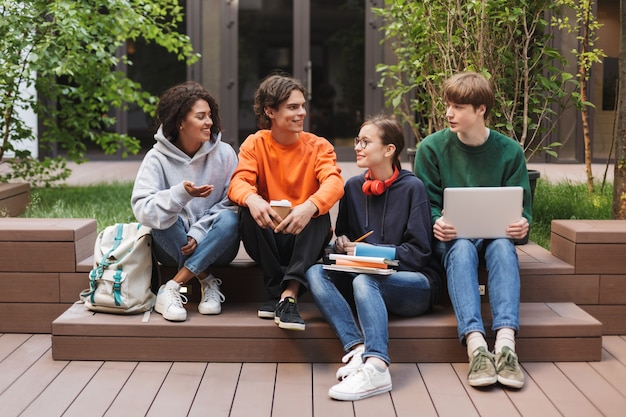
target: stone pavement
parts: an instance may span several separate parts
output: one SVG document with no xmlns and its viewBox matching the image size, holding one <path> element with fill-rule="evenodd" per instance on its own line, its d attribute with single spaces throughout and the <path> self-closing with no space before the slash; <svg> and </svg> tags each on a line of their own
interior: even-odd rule
<svg viewBox="0 0 626 417">
<path fill-rule="evenodd" d="M 141 161 L 135 160 L 125 161 L 91 161 L 78 165 L 68 161 L 68 167 L 72 170 L 72 174 L 66 183 L 70 185 L 85 185 L 106 182 L 118 182 L 133 181 L 135 177 Z M 586 182 L 586 177 L 584 164 L 529 163 L 527 168 L 537 170 L 541 173 L 541 178 L 553 182 L 569 181 L 574 182 Z M 353 162 L 339 162 L 344 179 L 358 174 L 363 171 Z M 592 171 L 596 181 L 602 181 L 607 168 L 605 164 L 592 164 Z M 607 182 L 613 182 L 614 166 L 610 164 L 606 173 Z M 409 162 L 403 162 L 403 168 L 411 169 Z"/>
</svg>

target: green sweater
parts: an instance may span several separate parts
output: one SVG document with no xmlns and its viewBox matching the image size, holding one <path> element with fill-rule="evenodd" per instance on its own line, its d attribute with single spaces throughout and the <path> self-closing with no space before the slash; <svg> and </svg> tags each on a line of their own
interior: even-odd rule
<svg viewBox="0 0 626 417">
<path fill-rule="evenodd" d="M 532 205 L 530 187 L 524 153 L 518 142 L 498 132 L 491 130 L 488 139 L 480 146 L 467 146 L 459 140 L 457 135 L 447 128 L 430 135 L 420 142 L 416 154 L 414 171 L 417 177 L 421 179 L 426 187 L 430 199 L 432 220 L 433 224 L 442 215 L 443 199 L 443 190 L 448 187 L 479 186 L 520 186 L 524 188 L 523 205 L 523 215 L 531 224 L 532 216 Z"/>
</svg>

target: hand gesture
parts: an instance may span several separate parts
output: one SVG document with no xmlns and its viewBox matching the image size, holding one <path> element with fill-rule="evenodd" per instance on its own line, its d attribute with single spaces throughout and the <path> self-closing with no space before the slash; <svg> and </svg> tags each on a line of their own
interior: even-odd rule
<svg viewBox="0 0 626 417">
<path fill-rule="evenodd" d="M 194 197 L 198 197 L 205 198 L 210 195 L 214 188 L 214 185 L 208 185 L 196 186 L 193 182 L 189 181 L 184 181 L 183 183 L 184 187 L 188 194 Z"/>
</svg>

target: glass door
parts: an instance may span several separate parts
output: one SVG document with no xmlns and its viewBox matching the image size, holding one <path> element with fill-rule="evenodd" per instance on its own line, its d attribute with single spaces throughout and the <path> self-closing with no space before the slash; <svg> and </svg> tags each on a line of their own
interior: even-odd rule
<svg viewBox="0 0 626 417">
<path fill-rule="evenodd" d="M 351 160 L 353 156 L 353 140 L 364 117 L 364 70 L 365 33 L 364 1 L 353 1 L 311 0 L 310 29 L 310 61 L 311 96 L 309 116 L 311 131 L 327 138 L 338 147 L 349 147 Z"/>
<path fill-rule="evenodd" d="M 238 16 L 239 29 L 238 56 L 238 138 L 240 143 L 250 134 L 257 130 L 253 107 L 254 92 L 262 79 L 273 71 L 284 71 L 293 75 L 293 27 L 294 9 L 293 0 L 240 0 Z"/>
<path fill-rule="evenodd" d="M 238 138 L 240 143 L 257 128 L 252 108 L 254 92 L 260 81 L 272 72 L 283 71 L 302 81 L 309 93 L 307 130 L 326 138 L 336 146 L 339 155 L 340 148 L 347 148 L 352 159 L 352 139 L 356 134 L 364 115 L 365 34 L 365 2 L 356 0 L 240 0 L 238 14 L 239 29 L 238 38 Z"/>
</svg>

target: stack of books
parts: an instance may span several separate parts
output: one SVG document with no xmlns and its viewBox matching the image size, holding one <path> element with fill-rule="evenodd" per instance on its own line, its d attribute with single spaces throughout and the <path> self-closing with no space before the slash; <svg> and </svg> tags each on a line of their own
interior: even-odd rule
<svg viewBox="0 0 626 417">
<path fill-rule="evenodd" d="M 382 257 L 369 256 L 337 254 L 330 253 L 328 257 L 330 263 L 323 266 L 324 269 L 345 272 L 364 273 L 386 275 L 396 272 L 396 270 L 391 267 L 398 266 L 398 261 Z"/>
</svg>

